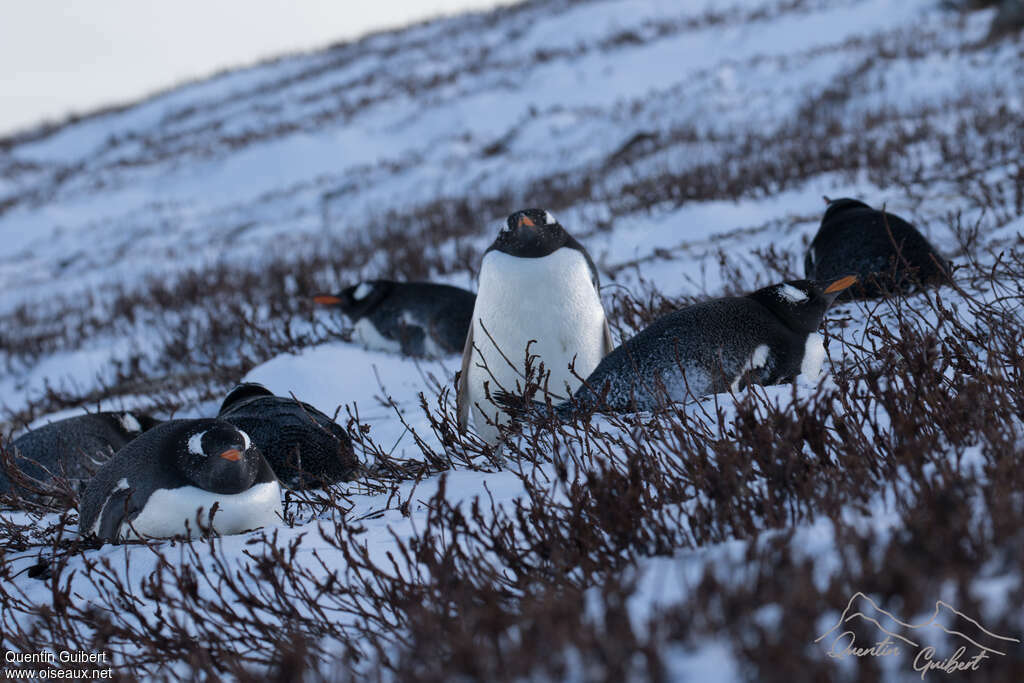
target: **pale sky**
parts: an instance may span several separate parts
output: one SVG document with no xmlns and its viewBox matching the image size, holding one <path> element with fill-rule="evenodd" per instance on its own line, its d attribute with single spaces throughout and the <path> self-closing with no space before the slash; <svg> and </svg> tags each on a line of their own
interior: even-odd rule
<svg viewBox="0 0 1024 683">
<path fill-rule="evenodd" d="M 70 112 L 84 113 L 102 105 L 127 102 L 185 80 L 208 75 L 226 67 L 243 65 L 284 53 L 315 48 L 385 28 L 397 27 L 439 15 L 512 3 L 508 0 L 290 0 L 0 0 L 0 136 L 45 120 L 58 120 Z"/>
</svg>

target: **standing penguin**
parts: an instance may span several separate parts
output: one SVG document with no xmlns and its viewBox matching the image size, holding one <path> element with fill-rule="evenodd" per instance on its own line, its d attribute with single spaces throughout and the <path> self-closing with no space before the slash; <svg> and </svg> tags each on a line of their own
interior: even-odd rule
<svg viewBox="0 0 1024 683">
<path fill-rule="evenodd" d="M 817 377 L 825 354 L 822 339 L 816 332 L 826 310 L 836 297 L 857 280 L 849 275 L 822 288 L 810 281 L 792 281 L 765 287 L 746 296 L 715 299 L 688 306 L 661 317 L 605 357 L 570 400 L 556 407 L 556 414 L 564 420 L 577 411 L 600 409 L 612 412 L 653 411 L 671 402 L 682 402 L 710 394 L 739 389 L 750 383 L 775 384 L 801 375 Z M 510 406 L 519 404 L 519 397 L 500 395 L 500 402 Z M 541 410 L 536 404 L 529 412 Z"/>
<path fill-rule="evenodd" d="M 221 534 L 231 534 L 279 523 L 281 511 L 281 490 L 273 471 L 245 433 L 227 422 L 211 419 L 172 420 L 153 428 L 121 449 L 91 480 L 82 498 L 79 528 L 80 535 L 93 534 L 102 540 L 116 542 L 131 536 L 133 531 L 146 537 L 166 537 L 198 533 L 197 514 L 202 509 L 200 518 L 205 524 L 213 504 L 219 506 L 211 526 Z"/>
<path fill-rule="evenodd" d="M 455 286 L 425 282 L 398 282 L 387 280 L 371 280 L 348 287 L 336 295 L 316 295 L 313 300 L 318 304 L 340 308 L 354 323 L 354 336 L 368 349 L 396 352 L 411 356 L 435 358 L 460 352 L 464 345 L 475 303 L 475 294 Z"/>
<path fill-rule="evenodd" d="M 324 486 L 352 478 L 359 465 L 350 439 L 345 431 L 326 415 L 312 406 L 290 398 L 276 396 L 262 385 L 255 383 L 243 383 L 234 388 L 222 403 L 218 418 L 234 425 L 249 435 L 282 483 L 289 488 L 300 489 Z"/>
<path fill-rule="evenodd" d="M 889 293 L 909 293 L 921 286 L 949 282 L 950 265 L 917 229 L 899 216 L 874 209 L 862 202 L 847 198 L 832 200 L 826 199 L 828 205 L 818 232 L 811 243 L 805 257 L 805 277 L 825 282 L 848 274 L 858 275 L 858 283 L 842 293 L 840 299 L 877 298 Z"/>
<path fill-rule="evenodd" d="M 52 477 L 63 477 L 76 485 L 82 485 L 105 462 L 127 443 L 160 422 L 147 415 L 123 411 L 90 413 L 55 421 L 32 430 L 15 439 L 11 444 L 15 463 L 23 474 L 43 484 Z M 29 491 L 12 483 L 4 469 L 0 466 L 0 493 L 17 490 L 20 494 L 35 498 Z"/>
<path fill-rule="evenodd" d="M 546 385 L 551 392 L 568 397 L 581 382 L 570 369 L 571 364 L 579 377 L 586 377 L 614 347 L 600 299 L 598 273 L 587 251 L 545 210 L 529 209 L 513 213 L 482 259 L 473 322 L 465 344 L 457 394 L 458 423 L 464 431 L 472 408 L 476 430 L 491 445 L 498 443 L 497 424 L 507 421 L 509 415 L 489 398 L 499 391 L 514 391 L 524 383 L 526 345 L 533 340 L 530 351 L 550 374 Z"/>
</svg>

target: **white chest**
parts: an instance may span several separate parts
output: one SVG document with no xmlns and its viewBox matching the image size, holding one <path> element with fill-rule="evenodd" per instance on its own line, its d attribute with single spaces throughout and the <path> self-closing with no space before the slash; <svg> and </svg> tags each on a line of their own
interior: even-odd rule
<svg viewBox="0 0 1024 683">
<path fill-rule="evenodd" d="M 280 523 L 281 503 L 280 485 L 275 481 L 256 485 L 240 494 L 218 494 L 190 486 L 157 490 L 151 495 L 143 509 L 132 522 L 134 529 L 143 536 L 161 538 L 186 534 L 186 519 L 192 535 L 198 535 L 196 516 L 201 507 L 204 525 L 213 503 L 220 504 L 213 520 L 213 526 L 220 534 L 233 534 L 247 530 Z M 127 525 L 122 525 L 120 533 L 123 538 L 132 534 Z"/>
<path fill-rule="evenodd" d="M 380 334 L 371 321 L 367 318 L 362 318 L 356 322 L 353 328 L 353 338 L 369 350 L 376 351 L 381 351 L 391 353 L 400 353 L 401 347 L 399 342 L 395 340 L 389 339 Z"/>
<path fill-rule="evenodd" d="M 575 372 L 585 378 L 601 360 L 603 349 L 604 310 L 594 286 L 586 259 L 576 250 L 563 248 L 543 258 L 517 258 L 494 250 L 486 255 L 481 266 L 480 283 L 474 315 L 474 343 L 478 350 L 476 360 L 482 355 L 491 371 L 507 390 L 513 391 L 525 368 L 526 343 L 533 341 L 530 350 L 551 374 L 549 387 L 552 392 L 564 394 L 567 386 L 573 391 L 580 383 L 569 370 L 569 364 L 575 360 Z M 470 382 L 479 389 L 485 379 L 494 382 L 475 362 L 470 371 Z"/>
</svg>

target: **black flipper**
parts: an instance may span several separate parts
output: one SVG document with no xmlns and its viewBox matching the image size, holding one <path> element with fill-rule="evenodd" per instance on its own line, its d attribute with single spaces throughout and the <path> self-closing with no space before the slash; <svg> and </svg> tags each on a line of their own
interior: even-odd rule
<svg viewBox="0 0 1024 683">
<path fill-rule="evenodd" d="M 401 353 L 408 356 L 421 357 L 425 355 L 426 333 L 424 329 L 417 325 L 403 324 L 398 331 Z"/>
<path fill-rule="evenodd" d="M 123 488 L 110 495 L 100 513 L 100 522 L 96 534 L 100 539 L 115 543 L 119 542 L 122 524 L 127 520 L 134 519 L 142 507 L 134 502 L 133 492 L 132 488 Z"/>
</svg>

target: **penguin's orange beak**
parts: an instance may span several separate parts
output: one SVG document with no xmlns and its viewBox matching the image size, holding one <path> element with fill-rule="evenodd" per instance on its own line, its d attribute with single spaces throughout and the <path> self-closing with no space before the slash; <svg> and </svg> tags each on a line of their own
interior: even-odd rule
<svg viewBox="0 0 1024 683">
<path fill-rule="evenodd" d="M 237 462 L 241 459 L 242 455 L 240 451 L 236 449 L 229 449 L 220 454 L 220 457 L 233 462 Z"/>
<path fill-rule="evenodd" d="M 823 292 L 827 294 L 839 292 L 851 286 L 857 282 L 857 277 L 852 275 L 842 278 L 830 284 Z"/>
<path fill-rule="evenodd" d="M 331 295 L 314 295 L 313 300 L 316 304 L 328 306 L 333 305 L 338 305 L 342 303 L 341 299 L 339 297 Z"/>
<path fill-rule="evenodd" d="M 524 215 L 519 217 L 518 222 L 518 227 L 526 226 L 531 227 L 535 227 L 535 223 L 527 216 Z"/>
</svg>

